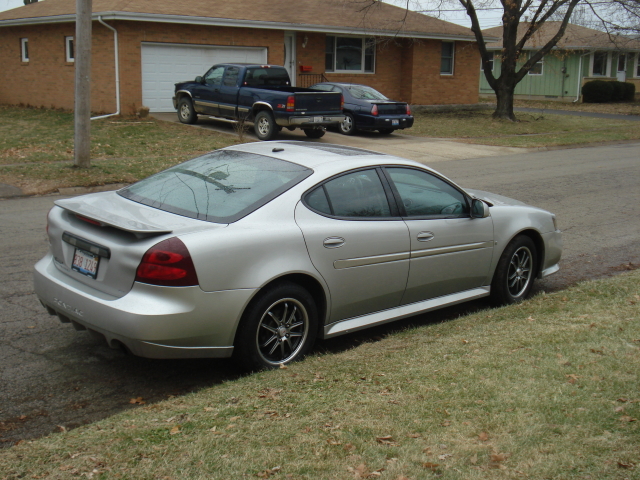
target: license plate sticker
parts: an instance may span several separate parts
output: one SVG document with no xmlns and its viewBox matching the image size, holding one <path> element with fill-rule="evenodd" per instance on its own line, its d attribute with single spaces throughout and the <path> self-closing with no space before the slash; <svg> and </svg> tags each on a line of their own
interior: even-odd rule
<svg viewBox="0 0 640 480">
<path fill-rule="evenodd" d="M 74 254 L 72 266 L 72 270 L 76 271 L 91 278 L 96 279 L 100 258 L 98 255 L 76 248 Z"/>
<path fill-rule="evenodd" d="M 313 118 L 313 122 L 316 123 L 322 123 L 323 121 L 323 117 L 321 116 L 314 116 Z"/>
<path fill-rule="evenodd" d="M 392 120 L 392 125 L 394 126 L 398 126 L 399 124 L 399 120 L 395 119 Z"/>
</svg>

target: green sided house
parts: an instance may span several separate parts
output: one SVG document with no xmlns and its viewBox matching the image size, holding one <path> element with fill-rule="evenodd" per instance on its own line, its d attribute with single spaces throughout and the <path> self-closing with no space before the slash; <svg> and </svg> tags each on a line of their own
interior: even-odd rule
<svg viewBox="0 0 640 480">
<path fill-rule="evenodd" d="M 640 41 L 618 36 L 611 36 L 604 32 L 577 25 L 569 24 L 564 35 L 555 48 L 533 67 L 515 89 L 515 98 L 567 101 L 580 100 L 581 89 L 585 82 L 598 79 L 626 81 L 636 84 L 636 99 L 640 93 Z M 546 22 L 524 47 L 526 54 L 530 55 L 547 42 L 557 32 L 560 22 Z M 500 58 L 501 42 L 487 42 L 487 47 L 493 54 L 493 74 L 498 77 L 500 71 Z M 482 72 L 480 79 L 480 97 L 493 96 L 494 93 Z M 502 27 L 496 27 L 482 31 L 486 36 L 500 37 Z M 525 31 L 529 24 L 524 22 L 519 25 L 519 31 Z"/>
<path fill-rule="evenodd" d="M 215 63 L 236 62 L 282 64 L 288 69 L 294 85 L 305 86 L 324 80 L 368 84 L 392 98 L 415 104 L 475 104 L 478 100 L 479 73 L 477 66 L 478 50 L 473 33 L 467 28 L 377 1 L 368 8 L 353 0 L 192 0 L 180 2 L 173 0 L 93 0 L 91 93 L 93 112 L 132 114 L 145 105 L 153 112 L 173 111 L 172 100 L 174 83 L 195 78 Z M 0 104 L 17 104 L 72 109 L 74 104 L 74 45 L 76 0 L 41 0 L 0 14 Z"/>
</svg>

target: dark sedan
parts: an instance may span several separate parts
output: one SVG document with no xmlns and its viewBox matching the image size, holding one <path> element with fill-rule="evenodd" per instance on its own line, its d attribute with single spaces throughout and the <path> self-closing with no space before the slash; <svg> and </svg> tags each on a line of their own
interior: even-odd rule
<svg viewBox="0 0 640 480">
<path fill-rule="evenodd" d="M 411 114 L 410 106 L 405 102 L 398 102 L 389 99 L 376 90 L 366 85 L 356 84 L 323 82 L 313 85 L 312 89 L 330 92 L 341 92 L 344 97 L 344 107 L 345 121 L 339 125 L 339 131 L 346 135 L 352 135 L 358 130 L 366 130 L 370 131 L 377 130 L 382 134 L 389 134 L 398 129 L 410 128 L 413 124 L 414 118 Z"/>
</svg>

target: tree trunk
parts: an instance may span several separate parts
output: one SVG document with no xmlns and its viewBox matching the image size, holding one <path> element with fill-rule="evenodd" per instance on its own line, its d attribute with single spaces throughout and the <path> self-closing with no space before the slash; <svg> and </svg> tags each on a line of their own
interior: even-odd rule
<svg viewBox="0 0 640 480">
<path fill-rule="evenodd" d="M 514 93 L 514 86 L 510 87 L 502 85 L 495 90 L 497 106 L 492 116 L 497 119 L 504 119 L 516 122 L 517 120 L 513 111 Z"/>
</svg>

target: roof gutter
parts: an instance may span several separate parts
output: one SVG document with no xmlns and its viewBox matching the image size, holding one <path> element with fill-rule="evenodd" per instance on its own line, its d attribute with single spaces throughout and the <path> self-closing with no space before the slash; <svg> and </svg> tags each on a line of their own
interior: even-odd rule
<svg viewBox="0 0 640 480">
<path fill-rule="evenodd" d="M 294 30 L 304 32 L 311 32 L 337 34 L 355 34 L 407 38 L 453 40 L 475 42 L 477 38 L 473 35 L 445 34 L 431 34 L 422 32 L 342 27 L 322 25 L 309 25 L 285 22 L 274 22 L 217 18 L 176 15 L 169 15 L 142 13 L 115 12 L 94 13 L 93 18 L 99 21 L 101 17 L 108 20 L 157 22 L 161 23 L 254 28 L 277 30 Z M 75 22 L 75 14 L 55 16 L 0 20 L 0 26 L 17 26 Z M 497 41 L 500 37 L 487 37 L 487 41 Z"/>
<path fill-rule="evenodd" d="M 102 16 L 98 16 L 98 21 L 103 25 L 114 32 L 114 46 L 115 68 L 115 72 L 116 82 L 115 86 L 116 92 L 116 105 L 117 111 L 114 113 L 100 116 L 92 117 L 90 120 L 102 119 L 105 118 L 118 115 L 120 114 L 120 90 L 119 67 L 118 40 L 118 33 L 116 29 L 107 24 L 103 21 Z"/>
</svg>

